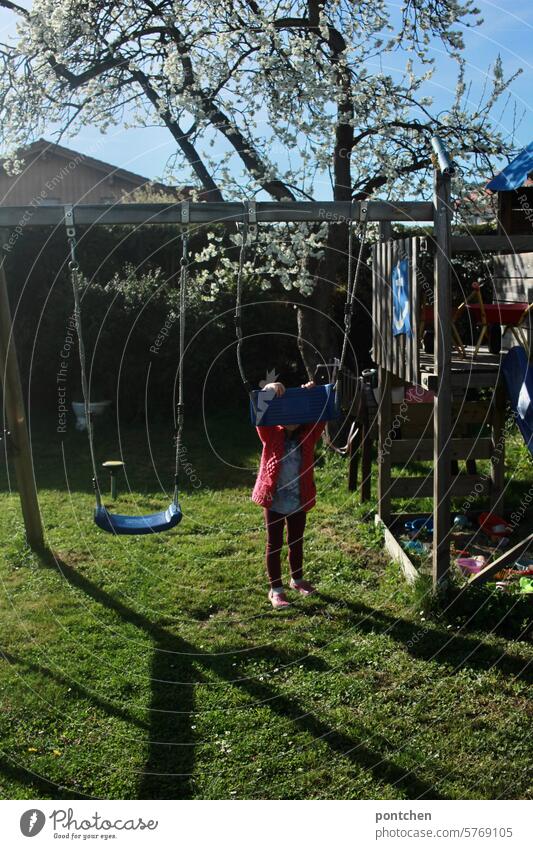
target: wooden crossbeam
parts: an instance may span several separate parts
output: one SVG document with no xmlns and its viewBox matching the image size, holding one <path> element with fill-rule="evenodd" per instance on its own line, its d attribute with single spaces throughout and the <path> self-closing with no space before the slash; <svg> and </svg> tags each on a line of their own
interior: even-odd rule
<svg viewBox="0 0 533 849">
<path fill-rule="evenodd" d="M 499 371 L 495 368 L 484 371 L 472 371 L 470 368 L 463 371 L 452 370 L 451 375 L 451 385 L 453 389 L 461 389 L 488 388 L 494 387 L 497 383 L 499 378 Z M 434 373 L 422 373 L 421 378 L 421 384 L 424 389 L 436 392 L 438 388 L 438 375 Z"/>
<path fill-rule="evenodd" d="M 433 439 L 426 438 L 422 439 L 410 438 L 412 439 L 396 439 L 391 443 L 391 463 L 404 463 L 414 461 L 424 461 L 433 459 Z M 492 439 L 487 438 L 457 438 L 451 440 L 451 458 L 459 460 L 468 459 L 490 459 L 493 451 Z"/>
<path fill-rule="evenodd" d="M 392 478 L 388 494 L 390 499 L 407 498 L 427 498 L 433 496 L 433 474 L 426 477 L 400 477 Z M 471 494 L 482 495 L 490 489 L 490 479 L 479 475 L 460 474 L 451 478 L 449 493 L 449 497 L 467 496 Z"/>
<path fill-rule="evenodd" d="M 485 235 L 453 236 L 451 240 L 451 247 L 453 252 L 470 252 L 497 251 L 507 251 L 511 253 L 524 252 L 531 252 L 533 249 L 533 237 L 529 235 Z"/>
<path fill-rule="evenodd" d="M 74 219 L 79 226 L 110 225 L 182 224 L 182 204 L 178 203 L 145 204 L 131 203 L 107 205 L 103 204 L 75 204 L 74 209 Z M 304 221 L 342 222 L 348 220 L 359 220 L 362 202 L 320 201 L 258 201 L 255 206 L 256 223 Z M 433 204 L 420 201 L 394 202 L 384 201 L 364 201 L 368 208 L 368 221 L 433 221 Z M 21 221 L 28 222 L 33 226 L 60 226 L 64 219 L 64 211 L 62 205 L 52 206 L 16 207 L 0 206 L 0 227 L 18 227 Z M 244 221 L 246 216 L 244 203 L 237 201 L 221 202 L 190 202 L 188 206 L 189 224 L 201 224 L 215 222 L 230 224 Z"/>
</svg>

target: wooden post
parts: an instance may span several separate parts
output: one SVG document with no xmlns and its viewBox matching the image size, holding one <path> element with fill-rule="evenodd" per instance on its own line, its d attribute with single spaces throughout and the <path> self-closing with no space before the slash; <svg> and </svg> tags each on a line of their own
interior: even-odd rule
<svg viewBox="0 0 533 849">
<path fill-rule="evenodd" d="M 491 434 L 492 442 L 491 465 L 491 486 L 490 501 L 492 512 L 502 511 L 504 506 L 505 470 L 505 412 L 506 396 L 503 381 L 500 377 L 496 386 L 491 407 Z"/>
<path fill-rule="evenodd" d="M 1 379 L 4 389 L 4 400 L 7 422 L 13 445 L 13 459 L 28 544 L 35 550 L 45 549 L 44 536 L 35 481 L 31 448 L 29 438 L 19 370 L 15 347 L 3 258 L 0 267 L 0 359 Z"/>
<path fill-rule="evenodd" d="M 434 523 L 433 546 L 433 590 L 445 582 L 450 566 L 451 449 L 450 442 L 452 423 L 451 360 L 451 318 L 452 314 L 450 269 L 451 255 L 450 176 L 436 169 L 434 188 L 434 228 L 436 245 L 435 268 L 435 334 L 434 367 L 437 383 L 434 405 L 434 459 L 433 494 L 434 502 L 433 517 Z"/>
<path fill-rule="evenodd" d="M 357 481 L 359 461 L 359 453 L 361 449 L 361 426 L 359 425 L 356 429 L 353 435 L 349 436 L 348 449 L 349 466 L 348 475 L 348 491 L 355 491 L 357 488 Z"/>
<path fill-rule="evenodd" d="M 379 235 L 380 241 L 390 241 L 393 237 L 392 223 L 389 221 L 380 221 L 379 226 Z"/>
<path fill-rule="evenodd" d="M 384 368 L 379 367 L 379 398 L 378 421 L 378 450 L 377 454 L 378 472 L 378 515 L 387 526 L 390 520 L 391 506 L 391 450 L 390 446 L 392 417 L 392 405 L 391 376 Z"/>
<path fill-rule="evenodd" d="M 367 411 L 362 427 L 361 434 L 361 474 L 360 499 L 362 503 L 369 501 L 371 497 L 372 456 L 372 430 L 369 424 L 369 416 Z"/>
<path fill-rule="evenodd" d="M 379 403 L 378 412 L 378 449 L 377 453 L 378 475 L 378 516 L 387 526 L 390 520 L 391 508 L 391 455 L 389 443 L 391 436 L 392 412 L 392 390 L 390 373 L 381 365 L 378 370 Z M 381 262 L 377 273 L 388 278 L 389 267 L 388 262 L 384 261 L 386 257 L 387 241 L 392 235 L 390 222 L 381 221 L 379 226 L 380 242 L 384 243 L 380 252 Z M 392 334 L 392 327 L 385 328 L 381 326 L 381 332 Z M 390 349 L 391 340 L 385 337 L 383 341 Z M 380 290 L 385 298 L 385 287 L 380 287 Z M 385 284 L 391 283 L 387 278 Z M 381 310 L 384 304 L 380 304 Z"/>
</svg>

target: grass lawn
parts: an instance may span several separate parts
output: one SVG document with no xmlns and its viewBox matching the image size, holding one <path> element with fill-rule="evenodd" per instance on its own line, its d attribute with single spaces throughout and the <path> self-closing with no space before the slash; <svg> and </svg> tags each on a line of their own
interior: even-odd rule
<svg viewBox="0 0 533 849">
<path fill-rule="evenodd" d="M 531 645 L 526 635 L 531 607 L 527 598 L 505 597 L 488 588 L 429 612 L 420 590 L 412 591 L 383 553 L 382 540 L 346 488 L 345 461 L 329 454 L 318 463 L 319 506 L 309 516 L 306 550 L 309 577 L 320 584 L 321 596 L 297 602 L 289 613 L 273 613 L 267 602 L 262 560 L 264 541 L 260 511 L 249 499 L 260 446 L 252 429 L 233 415 L 210 420 L 208 436 L 189 421 L 186 436 L 190 466 L 183 497 L 184 518 L 177 530 L 158 536 L 112 538 L 93 526 L 88 453 L 84 437 L 71 429 L 62 448 L 53 426 L 41 422 L 33 436 L 37 479 L 51 556 L 38 560 L 24 545 L 17 494 L 10 494 L 4 469 L 0 514 L 2 595 L 0 677 L 0 793 L 3 798 L 363 798 L 367 799 L 446 798 L 531 798 Z M 132 494 L 119 496 L 115 509 L 134 512 L 150 511 L 165 504 L 156 473 L 170 486 L 169 431 L 155 427 L 149 446 L 142 428 L 120 432 Z M 99 459 L 118 457 L 114 428 L 101 425 L 98 434 Z"/>
</svg>

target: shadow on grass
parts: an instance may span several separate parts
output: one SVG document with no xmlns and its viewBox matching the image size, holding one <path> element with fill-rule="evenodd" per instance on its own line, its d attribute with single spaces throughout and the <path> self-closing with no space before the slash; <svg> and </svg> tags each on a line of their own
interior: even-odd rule
<svg viewBox="0 0 533 849">
<path fill-rule="evenodd" d="M 140 728 L 146 730 L 148 726 L 143 722 L 134 718 L 127 712 L 106 699 L 100 697 L 87 689 L 74 679 L 48 667 L 34 663 L 7 652 L 2 651 L 0 657 L 4 659 L 12 665 L 20 667 L 52 680 L 57 683 L 66 686 L 81 699 L 91 701 L 109 715 L 135 725 Z"/>
<path fill-rule="evenodd" d="M 159 798 L 186 799 L 194 797 L 193 771 L 195 759 L 195 742 L 190 723 L 194 706 L 194 685 L 200 681 L 202 666 L 232 687 L 238 687 L 258 702 L 267 704 L 268 708 L 336 753 L 351 761 L 354 766 L 369 771 L 377 782 L 391 784 L 401 789 L 407 798 L 442 798 L 432 785 L 393 761 L 394 752 L 386 739 L 369 731 L 362 740 L 332 728 L 321 718 L 313 713 L 297 698 L 283 693 L 255 679 L 233 680 L 234 671 L 227 657 L 211 656 L 199 653 L 198 647 L 179 637 L 118 600 L 82 575 L 66 562 L 50 553 L 43 558 L 43 565 L 58 571 L 66 581 L 149 636 L 155 642 L 151 678 L 152 691 L 148 729 L 149 749 L 144 771 L 138 787 L 137 798 Z M 264 656 L 277 665 L 287 665 L 297 661 L 313 671 L 324 671 L 330 668 L 317 657 L 309 657 L 309 661 L 274 649 L 262 649 Z M 377 743 L 375 748 L 367 745 L 368 738 Z M 108 709 L 103 701 L 99 706 Z"/>
<path fill-rule="evenodd" d="M 38 792 L 43 798 L 80 799 L 87 799 L 87 794 L 76 793 L 67 788 L 30 771 L 25 767 L 20 766 L 16 764 L 4 754 L 0 754 L 0 773 L 9 779 L 18 783 L 29 787 Z"/>
<path fill-rule="evenodd" d="M 439 663 L 451 667 L 456 671 L 464 666 L 477 671 L 493 668 L 508 676 L 529 683 L 533 682 L 533 670 L 529 662 L 505 652 L 475 637 L 440 628 L 431 622 L 417 624 L 404 619 L 392 616 L 358 602 L 349 602 L 321 593 L 320 598 L 331 605 L 347 609 L 353 614 L 354 624 L 358 631 L 369 633 L 381 632 L 386 634 L 401 644 L 410 655 L 417 659 Z"/>
</svg>

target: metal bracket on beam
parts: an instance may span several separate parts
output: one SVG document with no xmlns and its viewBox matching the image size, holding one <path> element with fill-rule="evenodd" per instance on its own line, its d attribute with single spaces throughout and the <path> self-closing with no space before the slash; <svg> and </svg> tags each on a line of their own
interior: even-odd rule
<svg viewBox="0 0 533 849">
<path fill-rule="evenodd" d="M 69 237 L 75 237 L 75 225 L 73 208 L 73 204 L 65 204 L 64 209 L 64 219 L 68 238 Z"/>
<path fill-rule="evenodd" d="M 257 214 L 256 201 L 254 200 L 248 202 L 248 218 L 249 224 L 253 226 L 257 224 Z"/>
<path fill-rule="evenodd" d="M 248 231 L 251 235 L 255 235 L 257 228 L 257 208 L 255 199 L 250 201 L 244 201 L 245 216 L 245 220 L 248 226 Z"/>
<path fill-rule="evenodd" d="M 181 202 L 181 224 L 185 225 L 190 223 L 190 202 L 187 200 Z"/>
</svg>

